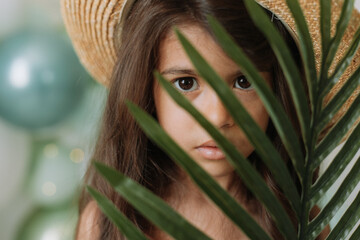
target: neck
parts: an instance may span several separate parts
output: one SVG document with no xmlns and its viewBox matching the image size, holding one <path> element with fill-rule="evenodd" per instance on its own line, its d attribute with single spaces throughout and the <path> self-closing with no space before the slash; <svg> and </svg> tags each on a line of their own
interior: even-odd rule
<svg viewBox="0 0 360 240">
<path fill-rule="evenodd" d="M 205 193 L 203 193 L 193 180 L 183 171 L 179 175 L 176 182 L 175 182 L 170 186 L 168 198 L 165 200 L 171 205 L 176 208 L 176 206 L 182 205 L 186 202 L 194 204 L 198 204 L 200 206 L 208 206 L 214 204 L 208 198 Z M 231 186 L 233 176 L 234 175 L 230 174 L 225 176 L 213 176 L 214 180 L 225 190 L 233 196 L 236 194 L 232 191 Z"/>
<path fill-rule="evenodd" d="M 212 238 L 215 239 L 239 240 L 248 239 L 221 211 L 198 187 L 188 175 L 182 173 L 174 184 L 170 187 L 168 195 L 164 200 L 173 208 L 192 224 Z M 219 177 L 214 177 L 218 184 L 232 195 L 233 197 L 237 195 L 231 186 L 232 176 L 223 176 Z M 157 239 L 166 240 L 171 239 L 159 231 L 155 231 L 152 239 Z"/>
</svg>

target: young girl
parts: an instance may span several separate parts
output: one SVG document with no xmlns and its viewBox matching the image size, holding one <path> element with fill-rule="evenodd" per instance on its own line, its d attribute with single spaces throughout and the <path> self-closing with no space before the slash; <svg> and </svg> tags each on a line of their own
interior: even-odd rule
<svg viewBox="0 0 360 240">
<path fill-rule="evenodd" d="M 273 239 L 283 239 L 267 211 L 244 185 L 215 143 L 207 133 L 194 119 L 175 103 L 159 85 L 152 74 L 156 68 L 215 126 L 225 135 L 262 175 L 266 182 L 283 204 L 296 228 L 297 221 L 290 207 L 268 170 L 258 156 L 242 131 L 234 122 L 211 87 L 198 75 L 172 30 L 176 25 L 231 88 L 239 100 L 271 140 L 288 166 L 300 190 L 297 177 L 284 147 L 260 99 L 242 71 L 223 51 L 217 43 L 206 19 L 206 14 L 211 14 L 222 24 L 257 67 L 264 79 L 280 101 L 291 120 L 295 130 L 300 128 L 286 81 L 272 50 L 264 37 L 253 24 L 242 1 L 226 0 L 140 0 L 128 1 L 123 9 L 124 1 L 111 1 L 114 12 L 122 11 L 122 16 L 113 35 L 116 43 L 117 60 L 114 69 L 101 61 L 96 62 L 96 55 L 91 59 L 98 70 L 89 70 L 100 81 L 107 82 L 104 72 L 113 70 L 109 84 L 109 93 L 101 130 L 93 158 L 124 173 L 162 198 L 189 221 L 213 239 L 248 239 L 197 187 L 185 173 L 174 162 L 146 137 L 125 106 L 125 100 L 129 99 L 151 114 L 177 143 L 249 212 Z M 77 239 L 125 239 L 113 224 L 102 214 L 85 190 L 82 195 L 80 207 L 80 218 L 77 233 Z M 90 165 L 86 175 L 85 183 L 91 185 L 112 200 L 122 212 L 150 238 L 158 240 L 171 239 L 155 227 L 117 194 L 114 190 Z M 291 50 L 299 69 L 303 71 L 297 46 L 288 30 L 274 14 L 268 11 L 269 17 L 280 32 Z M 97 19 L 99 26 L 108 26 L 106 20 L 115 17 L 99 6 L 94 10 L 97 1 L 84 0 L 66 5 L 67 9 L 79 7 L 90 14 L 96 15 L 96 11 L 103 11 L 106 17 Z M 92 47 L 112 35 L 100 35 L 95 28 L 85 27 L 91 20 L 79 17 L 74 19 L 92 34 L 95 42 L 88 42 Z M 320 234 L 319 239 L 324 239 L 329 229 Z M 315 216 L 319 209 L 313 208 L 311 216 Z M 108 55 L 109 51 L 101 50 L 103 55 Z M 85 53 L 78 51 L 80 56 Z"/>
</svg>

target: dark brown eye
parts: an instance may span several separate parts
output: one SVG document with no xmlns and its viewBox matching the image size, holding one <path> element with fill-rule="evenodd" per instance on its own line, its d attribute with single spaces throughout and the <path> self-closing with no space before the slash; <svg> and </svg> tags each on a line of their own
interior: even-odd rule
<svg viewBox="0 0 360 240">
<path fill-rule="evenodd" d="M 246 90 L 254 88 L 251 85 L 251 84 L 244 75 L 240 75 L 242 76 L 237 77 L 235 83 L 234 82 L 234 87 L 237 88 Z"/>
<path fill-rule="evenodd" d="M 197 79 L 195 79 L 191 77 L 186 77 L 184 78 L 180 78 L 175 80 L 174 83 L 175 87 L 182 91 L 187 92 L 193 91 L 197 89 L 198 88 L 198 84 L 196 80 Z"/>
</svg>

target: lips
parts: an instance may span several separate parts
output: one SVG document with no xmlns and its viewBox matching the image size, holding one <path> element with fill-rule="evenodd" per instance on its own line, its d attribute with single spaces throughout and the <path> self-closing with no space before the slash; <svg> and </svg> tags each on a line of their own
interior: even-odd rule
<svg viewBox="0 0 360 240">
<path fill-rule="evenodd" d="M 202 157 L 211 160 L 218 160 L 223 159 L 225 158 L 225 154 L 222 152 L 220 148 L 218 148 L 216 142 L 215 142 L 212 140 L 210 140 L 195 148 L 199 153 Z"/>
</svg>

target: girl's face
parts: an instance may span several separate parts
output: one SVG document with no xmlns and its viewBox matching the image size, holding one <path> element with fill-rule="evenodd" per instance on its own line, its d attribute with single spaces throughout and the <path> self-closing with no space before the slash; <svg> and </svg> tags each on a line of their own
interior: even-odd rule
<svg viewBox="0 0 360 240">
<path fill-rule="evenodd" d="M 242 131 L 234 122 L 213 89 L 197 74 L 175 34 L 171 31 L 161 43 L 160 48 L 160 56 L 158 68 L 159 72 L 166 78 L 226 137 L 230 140 L 246 158 L 253 152 L 253 148 Z M 164 129 L 175 141 L 181 147 L 202 167 L 211 175 L 216 178 L 228 177 L 234 170 L 226 160 L 224 155 L 206 131 L 184 110 L 175 103 L 165 90 L 161 88 L 156 80 L 154 82 L 154 95 L 157 117 L 160 124 Z M 195 25 L 182 25 L 179 29 L 195 47 L 206 60 L 225 81 L 232 88 L 234 93 L 253 118 L 264 131 L 267 127 L 269 117 L 260 99 L 251 85 L 242 74 L 240 69 L 223 51 L 215 42 L 207 32 L 200 27 Z M 262 75 L 269 85 L 271 85 L 271 74 L 263 71 Z"/>
</svg>

